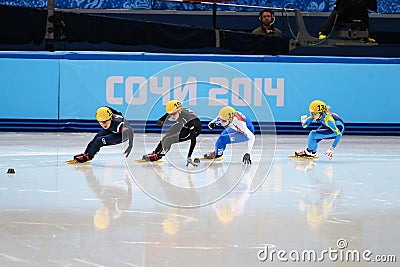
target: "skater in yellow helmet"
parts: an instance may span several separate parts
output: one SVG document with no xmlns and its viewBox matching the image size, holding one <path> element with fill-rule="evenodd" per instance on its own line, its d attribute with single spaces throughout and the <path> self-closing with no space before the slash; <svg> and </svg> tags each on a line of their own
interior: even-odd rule
<svg viewBox="0 0 400 267">
<path fill-rule="evenodd" d="M 213 151 L 204 155 L 204 158 L 211 159 L 221 157 L 223 154 L 227 144 L 244 142 L 248 142 L 248 146 L 246 151 L 243 157 L 243 163 L 247 164 L 251 164 L 251 160 L 250 155 L 252 149 L 255 141 L 254 127 L 250 119 L 242 113 L 238 111 L 234 108 L 230 106 L 226 106 L 221 108 L 217 117 L 212 120 L 208 125 L 210 129 L 212 129 L 219 125 L 226 127 L 217 140 L 215 146 L 215 151 Z"/>
<path fill-rule="evenodd" d="M 153 152 L 149 154 L 143 155 L 142 159 L 150 161 L 156 161 L 160 159 L 170 150 L 171 146 L 175 143 L 182 142 L 190 140 L 191 142 L 189 150 L 187 156 L 187 160 L 186 167 L 190 164 L 197 166 L 197 164 L 193 161 L 191 157 L 196 144 L 196 140 L 197 136 L 201 133 L 201 122 L 195 113 L 187 108 L 183 108 L 181 101 L 177 100 L 172 100 L 166 103 L 166 113 L 157 121 L 157 125 L 161 126 L 165 123 L 170 119 L 175 123 L 170 127 L 165 135 L 159 143 Z"/>
<path fill-rule="evenodd" d="M 95 136 L 90 142 L 87 146 L 84 153 L 80 154 L 74 156 L 74 160 L 79 163 L 83 163 L 92 160 L 101 147 L 106 146 L 120 144 L 125 141 L 129 141 L 128 146 L 124 153 L 127 158 L 130 153 L 133 146 L 133 131 L 129 123 L 122 115 L 122 113 L 110 107 L 105 106 L 99 108 L 96 113 L 96 119 L 102 128 Z"/>
<path fill-rule="evenodd" d="M 345 128 L 343 120 L 335 113 L 331 112 L 325 102 L 321 100 L 315 100 L 310 103 L 309 108 L 310 115 L 305 115 L 301 116 L 301 121 L 303 128 L 307 128 L 311 123 L 311 122 L 315 121 L 320 124 L 319 128 L 310 132 L 308 138 L 308 144 L 306 149 L 296 151 L 295 155 L 299 157 L 314 157 L 317 152 L 319 142 L 324 139 L 334 139 L 334 140 L 331 146 L 326 152 L 326 156 L 331 160 L 333 156 L 334 151 L 337 145 L 341 138 Z"/>
</svg>

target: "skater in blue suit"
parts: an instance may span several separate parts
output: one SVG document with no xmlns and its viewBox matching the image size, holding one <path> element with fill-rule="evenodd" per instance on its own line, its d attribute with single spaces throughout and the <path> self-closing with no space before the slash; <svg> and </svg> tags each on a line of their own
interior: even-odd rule
<svg viewBox="0 0 400 267">
<path fill-rule="evenodd" d="M 230 106 L 226 106 L 221 108 L 217 117 L 211 121 L 208 125 L 210 129 L 215 128 L 218 124 L 226 128 L 221 134 L 216 142 L 215 147 L 215 151 L 205 154 L 204 158 L 208 159 L 212 159 L 217 158 L 222 156 L 227 144 L 244 142 L 248 141 L 248 146 L 246 152 L 243 157 L 243 162 L 246 164 L 251 164 L 251 160 L 250 155 L 252 149 L 255 141 L 254 127 L 250 119 L 240 112 L 234 108 Z"/>
<path fill-rule="evenodd" d="M 329 149 L 325 153 L 329 160 L 331 160 L 333 156 L 334 151 L 341 138 L 345 128 L 343 120 L 336 114 L 330 111 L 326 103 L 320 100 L 313 100 L 309 106 L 310 116 L 305 115 L 301 116 L 301 121 L 303 128 L 307 128 L 311 122 L 315 121 L 321 124 L 316 130 L 312 130 L 309 134 L 308 139 L 308 144 L 306 149 L 296 151 L 294 156 L 303 157 L 312 157 L 316 156 L 317 151 L 319 142 L 324 139 L 335 139 Z"/>
<path fill-rule="evenodd" d="M 83 163 L 92 160 L 102 147 L 105 146 L 120 144 L 126 141 L 129 141 L 128 146 L 124 153 L 127 158 L 133 147 L 133 130 L 126 119 L 122 115 L 122 113 L 108 106 L 104 106 L 99 108 L 96 113 L 96 119 L 99 123 L 102 128 L 89 143 L 86 148 L 84 153 L 79 154 L 74 156 L 74 161 L 78 163 Z"/>
</svg>

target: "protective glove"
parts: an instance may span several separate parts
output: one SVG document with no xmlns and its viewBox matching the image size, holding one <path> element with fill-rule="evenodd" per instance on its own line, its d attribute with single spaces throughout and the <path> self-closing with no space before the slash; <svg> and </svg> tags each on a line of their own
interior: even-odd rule
<svg viewBox="0 0 400 267">
<path fill-rule="evenodd" d="M 250 154 L 248 153 L 246 153 L 243 157 L 243 163 L 247 164 L 251 164 L 252 163 L 250 158 Z"/>
<path fill-rule="evenodd" d="M 127 157 L 128 157 L 133 147 L 132 143 L 130 142 L 128 146 L 124 152 L 126 158 Z"/>
<path fill-rule="evenodd" d="M 160 127 L 163 126 L 164 122 L 164 120 L 160 119 L 158 121 L 157 119 L 156 125 Z"/>
<path fill-rule="evenodd" d="M 157 126 L 162 127 L 163 125 L 167 125 L 171 122 L 167 119 L 165 120 L 160 119 L 158 120 L 157 120 L 156 124 Z"/>
<path fill-rule="evenodd" d="M 303 115 L 299 118 L 301 118 L 301 124 L 304 125 L 305 124 L 308 117 L 308 115 Z"/>
<path fill-rule="evenodd" d="M 216 123 L 212 122 L 211 121 L 208 125 L 209 129 L 212 129 L 216 127 L 217 126 Z"/>
<path fill-rule="evenodd" d="M 198 166 L 198 164 L 193 161 L 192 161 L 191 157 L 187 157 L 187 162 L 186 166 L 189 166 L 187 165 L 192 164 L 194 166 Z"/>
<path fill-rule="evenodd" d="M 334 149 L 335 148 L 331 147 L 326 151 L 325 155 L 329 158 L 327 159 L 332 160 L 333 155 L 334 151 Z"/>
</svg>

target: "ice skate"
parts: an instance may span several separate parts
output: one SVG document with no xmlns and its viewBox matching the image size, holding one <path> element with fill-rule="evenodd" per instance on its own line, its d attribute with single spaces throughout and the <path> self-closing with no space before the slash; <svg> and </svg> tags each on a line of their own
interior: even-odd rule
<svg viewBox="0 0 400 267">
<path fill-rule="evenodd" d="M 142 157 L 143 158 L 135 161 L 140 162 L 151 162 L 160 161 L 163 155 L 162 154 L 158 154 L 154 153 L 154 150 L 152 153 L 143 155 Z"/>
<path fill-rule="evenodd" d="M 75 155 L 73 159 L 69 160 L 66 161 L 67 164 L 89 164 L 91 159 L 86 153 L 82 153 L 82 154 Z"/>
<path fill-rule="evenodd" d="M 150 155 L 154 153 L 155 152 L 153 152 L 149 154 L 145 154 L 142 156 L 142 160 L 145 161 L 150 161 Z"/>
<path fill-rule="evenodd" d="M 295 151 L 294 155 L 288 157 L 295 158 L 309 158 L 311 159 L 318 158 L 318 156 L 316 156 L 316 152 L 310 151 L 307 149 L 303 149 L 301 150 Z"/>
<path fill-rule="evenodd" d="M 295 152 L 295 155 L 299 157 L 312 157 L 316 156 L 316 152 L 310 151 L 307 149 L 301 149 L 303 150 L 299 150 Z"/>
<path fill-rule="evenodd" d="M 210 159 L 208 160 L 213 159 L 215 158 L 215 152 L 213 152 L 215 151 L 204 154 L 204 159 Z"/>
<path fill-rule="evenodd" d="M 215 152 L 213 152 L 215 151 L 204 154 L 203 158 L 200 158 L 200 160 L 214 160 L 219 161 L 223 159 L 222 156 L 218 157 L 215 156 Z"/>
</svg>

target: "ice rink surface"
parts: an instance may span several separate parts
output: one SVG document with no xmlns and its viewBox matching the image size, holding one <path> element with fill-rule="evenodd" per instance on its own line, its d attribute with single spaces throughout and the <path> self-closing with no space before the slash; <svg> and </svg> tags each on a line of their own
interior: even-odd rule
<svg viewBox="0 0 400 267">
<path fill-rule="evenodd" d="M 127 161 L 123 156 L 124 145 L 103 148 L 89 165 L 72 166 L 64 163 L 74 155 L 82 152 L 95 133 L 4 133 L 0 134 L 0 266 L 227 266 L 400 266 L 400 137 L 356 136 L 344 136 L 336 149 L 333 160 L 329 161 L 323 154 L 332 142 L 324 140 L 320 143 L 319 158 L 315 160 L 287 158 L 295 150 L 306 147 L 307 135 L 281 135 L 262 138 L 258 136 L 252 156 L 253 164 L 246 167 L 241 162 L 245 145 L 239 144 L 228 147 L 222 161 L 202 161 L 198 167 L 185 166 L 188 143 L 174 145 L 162 162 L 140 163 L 134 161 L 152 150 L 160 139 L 160 134 L 135 134 L 135 147 Z M 194 156 L 198 156 L 211 150 L 218 135 L 200 135 Z M 9 168 L 15 169 L 15 174 L 6 173 Z"/>
</svg>

